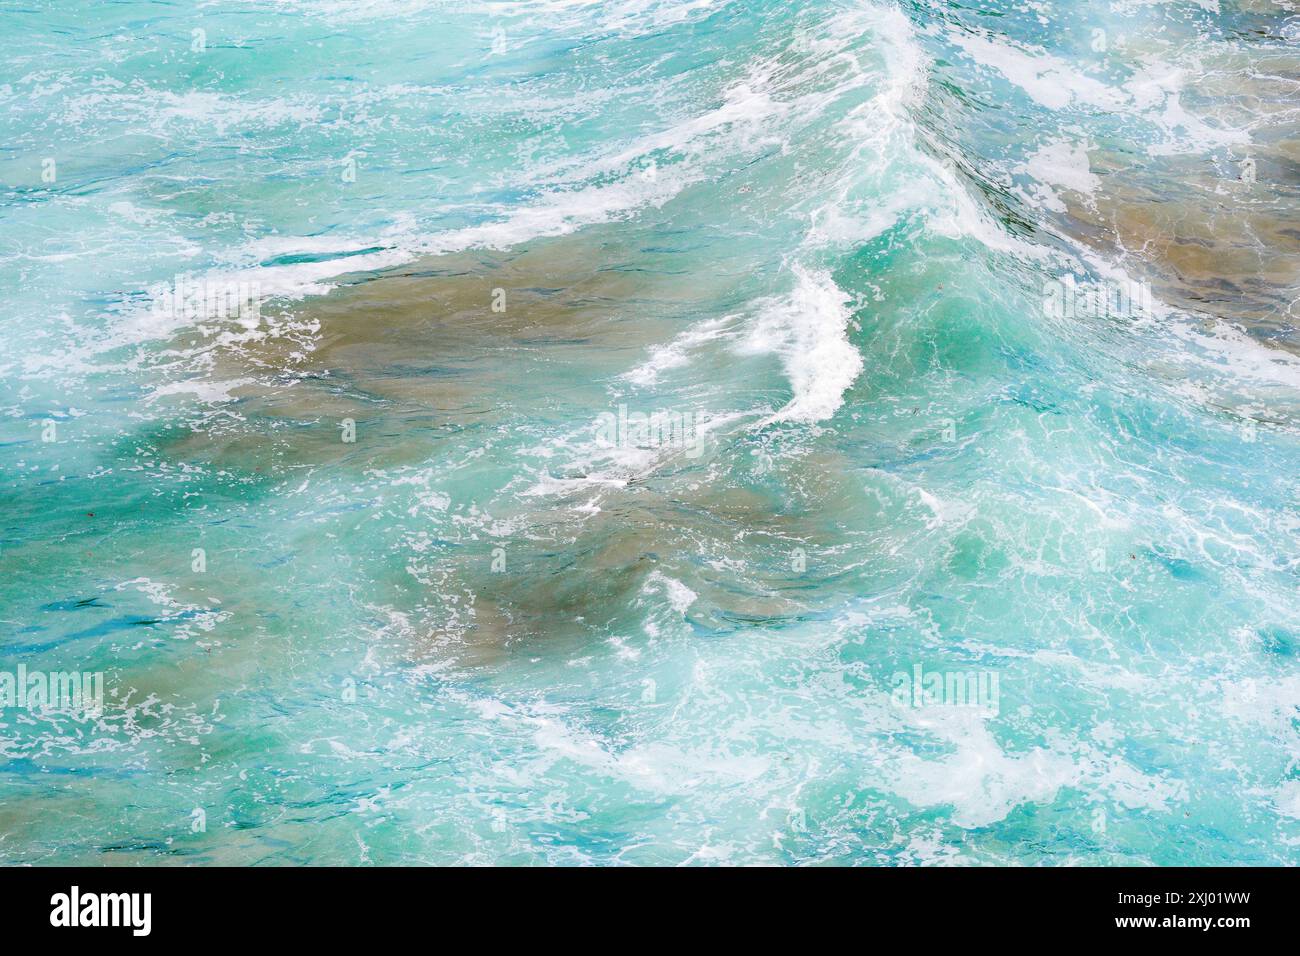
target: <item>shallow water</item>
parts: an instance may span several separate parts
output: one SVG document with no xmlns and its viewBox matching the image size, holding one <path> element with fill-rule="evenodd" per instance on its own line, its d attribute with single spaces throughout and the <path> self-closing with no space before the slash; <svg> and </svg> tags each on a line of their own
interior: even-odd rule
<svg viewBox="0 0 1300 956">
<path fill-rule="evenodd" d="M 107 691 L 96 716 L 9 706 L 0 715 L 0 859 L 7 863 L 1007 863 L 1300 863 L 1299 365 L 1295 340 L 1297 21 L 1270 4 L 970 4 L 641 0 L 485 3 L 299 1 L 178 7 L 34 5 L 0 15 L 0 292 L 0 633 L 6 670 L 103 672 Z M 1121 310 L 1047 308 L 1069 274 L 1080 288 L 1149 287 Z M 253 294 L 258 309 L 167 308 L 179 285 Z M 917 669 L 972 689 L 978 699 L 913 697 Z"/>
</svg>

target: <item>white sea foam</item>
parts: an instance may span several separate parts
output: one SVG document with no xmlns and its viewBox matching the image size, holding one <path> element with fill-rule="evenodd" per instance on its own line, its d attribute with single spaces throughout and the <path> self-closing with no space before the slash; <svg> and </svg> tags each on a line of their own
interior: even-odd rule
<svg viewBox="0 0 1300 956">
<path fill-rule="evenodd" d="M 697 599 L 698 595 L 683 583 L 656 570 L 648 577 L 644 590 L 651 594 L 662 592 L 669 605 L 676 613 L 684 615 Z"/>
<path fill-rule="evenodd" d="M 970 708 L 942 707 L 900 711 L 914 728 L 942 740 L 950 752 L 933 758 L 907 750 L 889 750 L 883 767 L 889 788 L 918 807 L 951 807 L 951 822 L 962 828 L 979 828 L 999 822 L 1020 805 L 1052 802 L 1063 788 L 1080 788 L 1105 795 L 1126 808 L 1168 813 L 1172 805 L 1187 800 L 1187 786 L 1157 775 L 1144 774 L 1127 762 L 1088 743 L 1070 739 L 1058 733 L 1047 735 L 1053 744 L 1012 752 L 1000 745 L 989 728 L 987 717 Z"/>
<path fill-rule="evenodd" d="M 709 342 L 734 335 L 732 328 L 736 320 L 736 316 L 725 316 L 720 318 L 704 321 L 680 334 L 667 344 L 653 347 L 647 360 L 624 375 L 625 379 L 635 385 L 648 387 L 655 384 L 663 373 L 687 365 L 692 352 Z"/>
<path fill-rule="evenodd" d="M 1122 93 L 1076 68 L 1072 64 L 1041 49 L 1011 42 L 963 33 L 952 33 L 951 39 L 976 62 L 996 69 L 1009 81 L 1023 90 L 1038 103 L 1052 109 L 1060 109 L 1077 103 L 1102 109 L 1113 109 L 1123 104 L 1125 97 Z"/>
<path fill-rule="evenodd" d="M 794 266 L 792 270 L 796 286 L 789 295 L 760 302 L 750 333 L 738 348 L 747 353 L 773 353 L 779 356 L 794 395 L 786 405 L 769 418 L 769 422 L 791 421 L 812 423 L 830 418 L 843 403 L 844 394 L 863 369 L 863 357 L 848 339 L 851 312 L 848 307 L 849 297 L 834 282 L 829 273 Z"/>
<path fill-rule="evenodd" d="M 1186 68 L 1173 66 L 1150 54 L 1140 58 L 1140 68 L 1123 87 L 1112 86 L 1067 61 L 1040 48 L 1006 39 L 952 32 L 949 39 L 976 62 L 999 72 L 1007 81 L 1026 92 L 1036 103 L 1053 110 L 1086 109 L 1125 114 L 1146 121 L 1163 139 L 1146 147 L 1150 155 L 1201 153 L 1226 145 L 1244 145 L 1251 141 L 1249 130 L 1215 127 L 1185 110 L 1180 97 L 1190 78 Z"/>
<path fill-rule="evenodd" d="M 1056 187 L 1074 193 L 1087 204 L 1096 206 L 1094 197 L 1102 182 L 1091 170 L 1087 149 L 1084 143 L 1061 139 L 1047 142 L 1038 148 L 1023 165 L 1022 170 L 1038 182 L 1036 198 L 1046 207 L 1058 212 L 1066 211 L 1066 205 L 1051 187 Z"/>
</svg>

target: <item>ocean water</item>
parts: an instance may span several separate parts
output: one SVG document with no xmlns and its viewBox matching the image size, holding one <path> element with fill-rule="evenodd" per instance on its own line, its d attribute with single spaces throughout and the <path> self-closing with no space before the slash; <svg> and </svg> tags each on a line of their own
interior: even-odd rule
<svg viewBox="0 0 1300 956">
<path fill-rule="evenodd" d="M 199 4 L 11 2 L 0 17 L 0 672 L 103 675 L 100 707 L 44 706 L 0 695 L 0 861 L 9 864 L 1294 864 L 1300 861 L 1300 167 L 1300 20 L 1281 3 L 760 0 L 217 0 Z"/>
</svg>

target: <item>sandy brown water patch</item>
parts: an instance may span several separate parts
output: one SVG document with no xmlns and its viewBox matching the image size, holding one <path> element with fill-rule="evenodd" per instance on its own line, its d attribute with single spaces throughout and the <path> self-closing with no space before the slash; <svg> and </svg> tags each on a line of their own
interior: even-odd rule
<svg viewBox="0 0 1300 956">
<path fill-rule="evenodd" d="M 1091 198 L 1065 192 L 1067 231 L 1107 255 L 1118 254 L 1125 265 L 1150 282 L 1157 296 L 1176 308 L 1243 325 L 1255 336 L 1298 352 L 1300 346 L 1300 150 L 1300 55 L 1222 44 L 1196 62 L 1200 71 L 1183 98 L 1183 109 L 1233 142 L 1219 146 L 1207 141 L 1204 153 L 1119 152 L 1095 147 L 1088 154 L 1093 173 L 1100 177 L 1101 187 Z"/>
<path fill-rule="evenodd" d="M 733 291 L 738 279 L 718 271 L 691 274 L 665 254 L 662 271 L 628 268 L 633 252 L 594 230 L 592 235 L 551 240 L 515 252 L 477 252 L 443 256 L 400 270 L 358 278 L 324 296 L 283 307 L 296 331 L 203 350 L 203 365 L 189 384 L 199 391 L 205 383 L 240 383 L 227 389 L 232 400 L 168 448 L 172 454 L 235 466 L 242 460 L 260 468 L 331 462 L 369 468 L 426 458 L 429 439 L 466 429 L 499 427 L 515 413 L 575 404 L 596 409 L 606 407 L 605 383 L 644 357 L 647 346 L 670 339 L 682 327 L 682 314 Z M 343 444 L 340 439 L 343 418 L 356 421 L 357 430 L 384 440 Z M 175 353 L 198 352 L 203 337 L 190 331 L 176 338 Z M 406 448 L 408 433 L 422 433 Z"/>
</svg>

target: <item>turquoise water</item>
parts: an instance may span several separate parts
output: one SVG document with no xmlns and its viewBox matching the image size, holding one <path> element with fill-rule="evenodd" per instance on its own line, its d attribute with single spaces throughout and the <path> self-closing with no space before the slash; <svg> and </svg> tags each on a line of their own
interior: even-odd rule
<svg viewBox="0 0 1300 956">
<path fill-rule="evenodd" d="M 223 0 L 202 5 L 11 3 L 0 18 L 0 670 L 103 673 L 100 713 L 9 706 L 0 713 L 0 859 L 7 863 L 206 864 L 1286 864 L 1300 862 L 1300 365 L 1295 358 L 1298 22 L 1271 5 L 642 0 L 470 3 Z M 1149 288 L 1114 310 L 1048 308 L 1069 275 L 1083 288 Z M 177 284 L 249 297 L 237 316 L 205 302 L 174 308 Z M 917 669 L 976 688 L 977 701 L 914 694 Z"/>
</svg>

